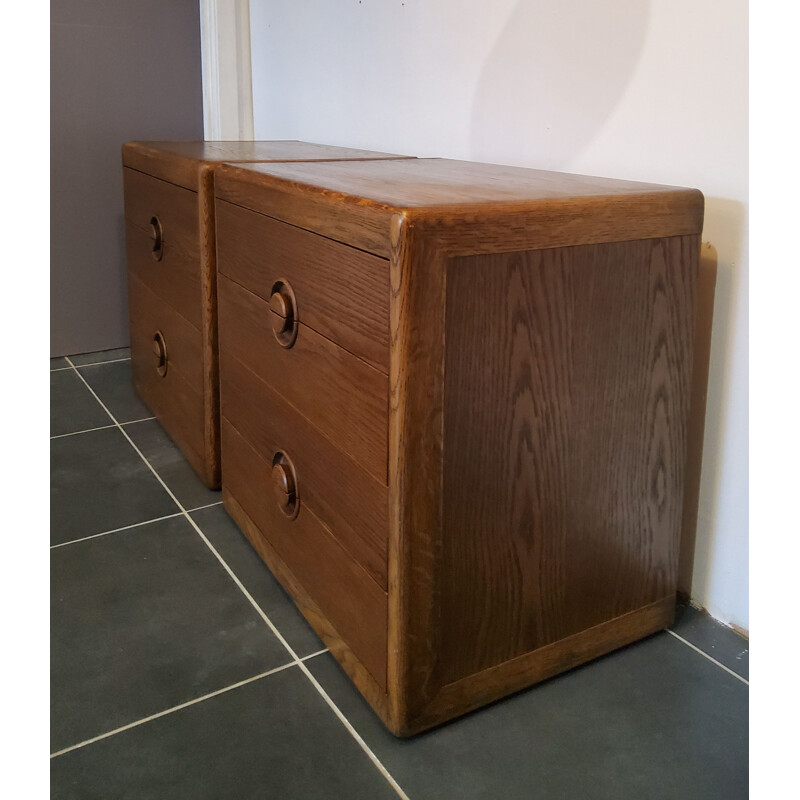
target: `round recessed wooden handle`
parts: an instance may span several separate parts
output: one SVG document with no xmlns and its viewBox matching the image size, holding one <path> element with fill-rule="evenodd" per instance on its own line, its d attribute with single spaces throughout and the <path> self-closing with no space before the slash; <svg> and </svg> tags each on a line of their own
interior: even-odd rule
<svg viewBox="0 0 800 800">
<path fill-rule="evenodd" d="M 291 306 L 291 301 L 289 297 L 278 290 L 272 294 L 270 301 L 270 309 L 277 316 L 273 321 L 273 330 L 277 333 L 281 333 L 291 326 L 293 319 L 293 312 Z"/>
<path fill-rule="evenodd" d="M 299 500 L 296 474 L 293 464 L 283 452 L 277 452 L 273 458 L 272 477 L 273 491 L 279 507 L 284 514 L 291 518 L 295 517 L 299 510 Z"/>
<path fill-rule="evenodd" d="M 152 347 L 155 358 L 155 362 L 156 370 L 161 377 L 165 376 L 167 372 L 168 362 L 167 349 L 165 340 L 161 331 L 156 331 L 153 338 Z"/>
<path fill-rule="evenodd" d="M 156 261 L 160 261 L 163 256 L 163 233 L 162 226 L 158 217 L 157 216 L 153 216 L 150 221 L 152 232 L 151 234 L 153 242 L 152 247 L 152 256 Z"/>
<path fill-rule="evenodd" d="M 289 283 L 283 279 L 274 283 L 272 288 L 269 305 L 272 319 L 272 328 L 276 339 L 281 346 L 288 348 L 292 346 L 296 339 L 298 330 L 297 305 L 296 297 Z"/>
</svg>

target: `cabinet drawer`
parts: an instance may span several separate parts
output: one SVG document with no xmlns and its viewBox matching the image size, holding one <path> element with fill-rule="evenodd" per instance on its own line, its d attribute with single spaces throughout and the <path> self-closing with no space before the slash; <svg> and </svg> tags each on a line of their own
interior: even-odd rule
<svg viewBox="0 0 800 800">
<path fill-rule="evenodd" d="M 128 168 L 124 168 L 124 185 L 125 219 L 149 235 L 152 241 L 151 252 L 158 241 L 151 221 L 156 220 L 165 256 L 170 247 L 180 250 L 190 257 L 199 260 L 199 214 L 197 193 Z"/>
<path fill-rule="evenodd" d="M 204 475 L 204 421 L 202 344 L 200 332 L 136 278 L 131 275 L 129 279 L 129 297 L 131 328 L 131 355 L 133 380 L 138 393 L 186 454 L 196 469 Z M 158 331 L 166 349 L 166 370 L 160 370 L 154 348 L 154 339 Z"/>
<path fill-rule="evenodd" d="M 352 559 L 303 501 L 294 520 L 287 517 L 279 507 L 272 489 L 271 464 L 263 460 L 223 414 L 221 420 L 221 436 L 226 490 L 236 499 L 295 578 L 304 588 L 336 631 L 385 692 L 386 685 L 387 635 L 387 595 L 364 570 Z"/>
<path fill-rule="evenodd" d="M 221 412 L 241 433 L 264 460 L 271 463 L 275 453 L 280 451 L 288 454 L 302 478 L 298 491 L 301 500 L 330 530 L 347 552 L 360 563 L 385 591 L 387 583 L 388 488 L 370 476 L 317 431 L 273 390 L 237 359 L 223 350 L 220 361 L 223 390 Z"/>
<path fill-rule="evenodd" d="M 276 282 L 289 282 L 296 301 L 295 318 L 384 372 L 388 372 L 389 346 L 389 264 L 387 260 L 224 201 L 218 201 L 216 208 L 218 270 L 268 302 Z"/>
<path fill-rule="evenodd" d="M 220 348 L 237 358 L 270 386 L 333 443 L 383 485 L 387 482 L 388 407 L 388 379 L 386 375 L 304 325 L 299 324 L 296 342 L 288 348 L 282 346 L 273 334 L 274 315 L 264 300 L 220 274 L 218 282 Z"/>
<path fill-rule="evenodd" d="M 126 242 L 127 260 L 129 272 L 178 312 L 198 329 L 202 327 L 201 288 L 199 266 L 199 259 L 176 247 L 164 243 L 162 250 L 162 257 L 159 261 L 153 258 L 153 238 L 130 221 L 126 221 Z"/>
</svg>

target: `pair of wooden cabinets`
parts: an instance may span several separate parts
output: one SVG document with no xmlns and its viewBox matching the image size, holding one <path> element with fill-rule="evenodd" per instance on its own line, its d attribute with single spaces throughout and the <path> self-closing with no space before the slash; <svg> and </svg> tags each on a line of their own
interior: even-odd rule
<svg viewBox="0 0 800 800">
<path fill-rule="evenodd" d="M 138 391 L 210 487 L 221 485 L 226 508 L 386 725 L 397 735 L 411 735 L 669 625 L 674 611 L 692 352 L 693 304 L 703 210 L 702 194 L 692 190 L 441 159 L 418 159 L 296 142 L 249 143 L 128 143 L 123 150 L 128 248 L 133 376 Z"/>
</svg>

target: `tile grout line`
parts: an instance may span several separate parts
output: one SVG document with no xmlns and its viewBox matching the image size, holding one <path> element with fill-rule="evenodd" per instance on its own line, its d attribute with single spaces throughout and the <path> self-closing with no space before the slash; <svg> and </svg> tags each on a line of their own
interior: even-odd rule
<svg viewBox="0 0 800 800">
<path fill-rule="evenodd" d="M 299 659 L 299 662 L 304 662 L 323 654 L 329 652 L 328 647 L 323 649 L 315 652 L 305 656 Z"/>
<path fill-rule="evenodd" d="M 63 547 L 69 545 L 97 538 L 124 531 L 180 516 L 182 516 L 182 512 L 178 512 L 160 517 L 151 519 L 114 529 L 90 535 L 73 540 L 49 546 L 51 550 Z"/>
<path fill-rule="evenodd" d="M 134 449 L 179 508 L 180 512 L 170 516 L 185 516 L 243 594 L 287 651 L 293 661 L 274 670 L 233 685 L 117 729 L 51 755 L 52 758 L 91 743 L 190 705 L 292 666 L 298 666 L 378 770 L 401 798 L 409 800 L 406 794 L 307 668 L 303 662 L 327 651 L 322 650 L 302 658 L 298 656 L 215 548 L 153 467 L 67 356 L 67 361 L 114 423 L 111 427 L 117 426 Z M 749 681 L 721 663 L 670 629 L 666 629 L 668 633 L 749 687 Z"/>
<path fill-rule="evenodd" d="M 116 427 L 113 423 L 112 425 L 99 426 L 94 428 L 77 431 L 63 434 L 55 435 L 51 435 L 50 440 L 62 438 L 102 430 L 104 430 Z"/>
<path fill-rule="evenodd" d="M 187 509 L 187 513 L 191 514 L 197 511 L 223 504 L 223 501 L 215 501 L 215 502 L 200 506 L 189 509 Z"/>
<path fill-rule="evenodd" d="M 707 653 L 684 638 L 670 629 L 667 629 L 667 632 L 680 641 L 707 659 L 745 684 L 749 687 L 749 680 L 743 677 L 720 662 L 715 659 Z"/>
<path fill-rule="evenodd" d="M 115 729 L 50 754 L 51 759 L 58 757 L 67 753 L 133 728 L 183 709 L 266 677 L 296 666 L 296 662 L 292 661 L 280 666 L 193 699 L 140 719 Z"/>
<path fill-rule="evenodd" d="M 406 794 L 356 730 L 314 677 L 303 662 L 252 596 L 195 522 L 189 518 L 200 536 L 241 591 L 287 651 L 297 665 L 358 744 L 402 800 L 410 800 Z"/>
<path fill-rule="evenodd" d="M 104 739 L 193 705 L 200 703 L 211 698 L 288 669 L 297 666 L 298 661 L 292 661 L 278 667 L 226 686 L 214 691 L 148 716 L 138 720 L 50 754 L 51 759 L 65 754 L 71 751 Z M 302 657 L 299 661 L 304 662 L 328 652 L 326 648 Z"/>
<path fill-rule="evenodd" d="M 135 721 L 76 744 L 50 754 L 51 759 L 133 728 L 190 706 L 264 678 L 297 666 L 298 662 L 294 660 L 278 667 L 226 686 L 214 691 Z M 327 648 L 302 657 L 299 661 L 304 662 L 328 652 Z"/>
<path fill-rule="evenodd" d="M 329 696 L 308 669 L 245 587 L 185 509 L 141 451 L 70 360 L 67 356 L 67 361 L 103 408 L 173 500 L 216 558 L 286 650 L 294 661 L 368 757 L 402 800 L 410 800 L 406 794 Z"/>
<path fill-rule="evenodd" d="M 123 358 L 115 359 L 105 361 L 88 363 L 88 364 L 73 365 L 68 356 L 64 358 L 69 361 L 71 366 L 55 368 L 49 370 L 50 372 L 59 371 L 63 371 L 71 369 L 79 369 L 85 367 L 96 366 L 104 364 L 118 363 L 124 361 L 131 361 L 131 356 Z"/>
<path fill-rule="evenodd" d="M 114 424 L 102 426 L 93 428 L 56 435 L 49 436 L 51 440 L 61 438 L 77 435 L 90 432 L 112 428 L 117 426 Z M 120 423 L 122 426 L 126 425 L 155 420 L 155 415 L 150 417 Z"/>
<path fill-rule="evenodd" d="M 181 510 L 172 514 L 157 518 L 148 519 L 115 529 L 109 530 L 50 546 L 50 550 L 73 544 L 119 532 L 184 515 Z M 200 510 L 222 505 L 222 500 L 201 506 L 188 509 L 186 513 L 190 514 Z"/>
</svg>

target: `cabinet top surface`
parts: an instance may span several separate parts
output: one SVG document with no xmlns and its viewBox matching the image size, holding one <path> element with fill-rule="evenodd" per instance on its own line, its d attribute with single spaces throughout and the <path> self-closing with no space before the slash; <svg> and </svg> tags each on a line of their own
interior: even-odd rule
<svg viewBox="0 0 800 800">
<path fill-rule="evenodd" d="M 523 168 L 445 159 L 408 159 L 390 161 L 260 164 L 240 165 L 239 176 L 251 182 L 262 180 L 266 183 L 289 182 L 309 192 L 332 193 L 393 209 L 457 206 L 468 204 L 539 204 L 543 201 L 560 201 L 577 198 L 639 195 L 644 196 L 687 191 L 677 187 Z"/>
<path fill-rule="evenodd" d="M 226 162 L 262 160 L 269 161 L 340 158 L 401 157 L 394 155 L 366 150 L 292 140 L 281 141 L 162 141 L 128 142 L 124 147 L 154 154 L 158 153 L 207 162 Z"/>
<path fill-rule="evenodd" d="M 199 170 L 204 165 L 214 165 L 226 162 L 270 162 L 321 161 L 333 159 L 407 158 L 403 156 L 359 149 L 291 140 L 277 141 L 131 141 L 124 144 L 122 150 L 124 165 L 147 173 L 196 191 L 200 183 Z"/>
</svg>

